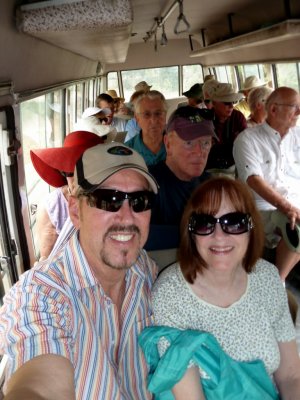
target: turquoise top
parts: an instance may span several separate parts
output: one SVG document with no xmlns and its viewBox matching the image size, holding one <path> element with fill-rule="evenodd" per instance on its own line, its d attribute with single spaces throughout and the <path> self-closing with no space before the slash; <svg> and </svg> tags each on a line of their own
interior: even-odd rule
<svg viewBox="0 0 300 400">
<path fill-rule="evenodd" d="M 137 151 L 144 159 L 148 167 L 149 166 L 154 165 L 161 161 L 164 161 L 166 158 L 166 151 L 164 143 L 162 142 L 159 152 L 155 154 L 148 148 L 144 145 L 144 143 L 142 139 L 142 132 L 140 132 L 140 134 L 135 136 L 131 139 L 129 141 L 125 142 L 125 145 Z"/>
</svg>

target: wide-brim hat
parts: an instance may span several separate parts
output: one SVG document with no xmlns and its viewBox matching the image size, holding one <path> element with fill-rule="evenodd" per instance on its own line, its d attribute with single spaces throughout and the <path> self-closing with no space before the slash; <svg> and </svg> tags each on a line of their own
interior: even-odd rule
<svg viewBox="0 0 300 400">
<path fill-rule="evenodd" d="M 184 92 L 183 91 L 183 95 L 187 97 L 188 98 L 192 98 L 199 99 L 203 98 L 203 94 L 202 90 L 203 84 L 196 83 L 198 84 L 194 84 L 188 91 Z"/>
<path fill-rule="evenodd" d="M 96 117 L 95 116 L 91 116 L 89 117 L 80 119 L 75 125 L 75 129 L 79 131 L 85 131 L 93 133 L 101 137 L 107 136 L 107 135 L 113 131 L 114 131 L 114 129 L 111 125 L 107 125 L 101 124 L 100 120 Z"/>
<path fill-rule="evenodd" d="M 117 92 L 115 91 L 117 90 L 110 89 L 112 90 L 107 90 L 106 93 L 107 94 L 111 96 L 114 100 L 120 100 L 122 102 L 126 100 L 122 97 L 118 96 Z"/>
<path fill-rule="evenodd" d="M 267 85 L 267 82 L 263 81 L 256 76 L 252 75 L 254 76 L 248 76 L 245 80 L 242 89 L 239 91 L 244 91 L 251 90 L 251 89 Z"/>
<path fill-rule="evenodd" d="M 60 172 L 73 173 L 74 171 L 76 162 L 86 149 L 103 143 L 103 139 L 95 134 L 87 131 L 76 131 L 67 135 L 64 141 L 64 147 L 36 149 L 30 151 L 30 155 L 34 168 L 42 179 L 50 185 L 54 187 L 61 187 L 67 184 L 67 180 Z"/>
<path fill-rule="evenodd" d="M 135 170 L 146 178 L 154 194 L 158 192 L 158 185 L 154 177 L 149 173 L 145 162 L 142 156 L 134 150 L 118 142 L 113 142 L 108 144 L 107 143 L 87 149 L 77 161 L 74 176 L 74 181 L 75 185 L 80 187 L 87 192 L 92 192 L 98 188 L 104 181 L 117 172 L 126 169 Z"/>
<path fill-rule="evenodd" d="M 105 115 L 110 115 L 112 112 L 110 108 L 103 108 L 103 109 L 96 107 L 87 107 L 82 114 L 82 118 L 84 119 L 89 117 L 97 115 L 98 113 L 102 113 Z"/>
<path fill-rule="evenodd" d="M 286 215 L 277 210 L 274 210 L 271 215 L 271 219 L 274 224 L 281 232 L 283 238 L 289 249 L 290 249 L 295 252 L 300 253 L 300 226 L 299 224 L 295 224 L 295 228 L 292 230 L 290 225 L 290 221 Z"/>
<path fill-rule="evenodd" d="M 237 92 L 235 92 L 231 84 L 227 83 L 217 83 L 219 84 L 215 85 L 211 88 L 211 100 L 215 101 L 224 102 L 235 102 L 239 101 L 244 97 L 241 93 Z"/>
<path fill-rule="evenodd" d="M 219 139 L 216 135 L 214 126 L 213 121 L 213 114 L 212 110 L 206 109 L 200 109 L 196 107 L 188 106 L 184 106 L 176 109 L 171 115 L 168 121 L 166 129 L 167 132 L 175 131 L 182 140 L 189 141 L 199 138 L 199 137 L 210 136 L 217 140 Z"/>
<path fill-rule="evenodd" d="M 143 81 L 139 82 L 139 83 L 135 85 L 135 91 L 149 91 L 152 86 L 153 85 L 147 85 L 149 84 L 145 81 Z"/>
</svg>

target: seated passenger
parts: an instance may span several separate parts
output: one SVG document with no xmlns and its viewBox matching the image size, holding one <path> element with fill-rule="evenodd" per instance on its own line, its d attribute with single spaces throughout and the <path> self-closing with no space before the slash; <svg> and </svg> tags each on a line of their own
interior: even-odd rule
<svg viewBox="0 0 300 400">
<path fill-rule="evenodd" d="M 214 114 L 215 116 L 214 123 L 216 134 L 219 140 L 213 145 L 208 158 L 207 169 L 218 169 L 231 171 L 234 167 L 234 161 L 232 153 L 233 143 L 239 133 L 247 127 L 246 120 L 243 114 L 239 111 L 235 110 L 233 106 L 238 100 L 242 98 L 242 94 L 234 92 L 232 85 L 227 83 L 220 83 L 217 85 L 213 85 L 211 89 L 211 96 Z"/>
<path fill-rule="evenodd" d="M 101 109 L 97 107 L 90 107 L 85 109 L 82 115 L 81 120 L 80 118 L 76 124 L 75 122 L 75 129 L 79 131 L 87 131 L 96 134 L 104 139 L 112 130 L 111 126 L 106 125 L 108 121 L 108 117 L 111 113 L 111 110 L 108 108 Z"/>
<path fill-rule="evenodd" d="M 246 78 L 243 85 L 241 90 L 239 91 L 244 95 L 244 99 L 240 101 L 235 105 L 235 109 L 241 112 L 242 112 L 246 119 L 249 118 L 251 111 L 249 106 L 248 97 L 249 94 L 252 89 L 265 86 L 267 83 L 260 80 L 257 76 L 253 75 L 251 75 Z"/>
<path fill-rule="evenodd" d="M 160 160 L 165 160 L 166 156 L 166 152 L 163 138 L 166 124 L 166 115 L 167 107 L 165 99 L 162 93 L 153 89 L 152 91 L 145 92 L 136 98 L 134 105 L 134 114 L 137 122 L 141 129 L 140 133 L 124 143 L 129 147 L 135 149 L 138 153 L 142 155 L 145 161 L 148 166 L 157 164 Z"/>
<path fill-rule="evenodd" d="M 108 120 L 105 124 L 109 125 L 117 130 L 117 132 L 124 132 L 125 130 L 126 123 L 126 119 L 116 117 L 114 114 L 115 103 L 113 98 L 109 95 L 105 93 L 101 93 L 101 94 L 97 96 L 96 103 L 96 107 L 103 109 L 108 107 L 111 111 L 111 113 L 110 114 L 106 116 Z"/>
<path fill-rule="evenodd" d="M 214 87 L 215 87 L 220 83 L 214 78 L 209 79 L 205 80 L 202 88 L 205 107 L 211 110 L 213 106 L 212 103 L 212 95 L 214 92 Z"/>
<path fill-rule="evenodd" d="M 215 137 L 214 128 L 212 120 L 213 115 L 210 110 L 187 106 L 178 108 L 170 117 L 166 129 L 165 142 L 167 153 L 166 161 L 161 162 L 155 166 L 150 167 L 150 171 L 156 179 L 160 188 L 158 195 L 156 197 L 152 212 L 149 239 L 146 245 L 146 249 L 153 250 L 168 248 L 178 247 L 179 241 L 179 225 L 185 205 L 192 193 L 209 175 L 204 172 L 208 156 L 212 143 L 212 138 Z"/>
<path fill-rule="evenodd" d="M 152 86 L 153 85 L 149 85 L 146 81 L 142 81 L 137 84 L 136 84 L 134 89 L 136 90 L 134 91 L 141 91 L 146 92 L 150 91 L 150 90 Z"/>
<path fill-rule="evenodd" d="M 176 400 L 225 399 L 247 399 L 298 399 L 300 394 L 300 362 L 295 337 L 295 332 L 288 307 L 286 293 L 275 266 L 260 258 L 263 250 L 264 235 L 262 223 L 251 194 L 246 185 L 239 181 L 222 177 L 206 181 L 195 191 L 188 203 L 181 222 L 181 241 L 178 256 L 178 262 L 167 268 L 158 278 L 153 286 L 152 299 L 156 326 L 145 329 L 139 340 L 142 347 L 146 349 L 145 355 L 152 368 L 148 388 L 157 395 L 163 390 L 166 397 L 172 392 Z M 245 375 L 237 374 L 237 368 L 243 370 Z M 157 343 L 160 356 L 155 355 Z M 233 364 L 237 367 L 229 370 Z"/>
<path fill-rule="evenodd" d="M 112 97 L 112 98 L 114 102 L 114 114 L 118 114 L 119 110 L 121 104 L 124 103 L 125 99 L 121 97 L 119 97 L 116 91 L 117 90 L 111 89 L 109 90 L 107 90 L 106 93 L 107 94 Z"/>
<path fill-rule="evenodd" d="M 180 103 L 179 102 L 178 107 L 186 106 L 188 105 L 194 107 L 201 108 L 205 108 L 205 104 L 203 102 L 203 95 L 202 88 L 203 84 L 197 83 L 196 82 L 189 90 L 182 93 L 186 98 L 187 96 L 187 102 Z"/>
<path fill-rule="evenodd" d="M 72 189 L 74 168 L 77 160 L 87 148 L 103 143 L 102 138 L 90 132 L 82 131 L 77 131 L 69 134 L 65 138 L 63 147 L 57 148 L 53 148 L 35 149 L 30 151 L 31 160 L 34 167 L 37 172 L 44 181 L 57 189 L 49 193 L 41 204 L 38 205 L 36 219 L 36 229 L 39 245 L 39 250 L 40 262 L 49 256 L 62 229 L 69 215 L 68 208 L 68 201 L 70 190 Z"/>
<path fill-rule="evenodd" d="M 133 114 L 133 117 L 126 123 L 126 127 L 125 128 L 127 133 L 125 138 L 125 142 L 127 142 L 135 136 L 140 133 L 141 129 L 136 119 Z M 138 97 L 144 93 L 146 93 L 146 91 L 141 90 L 133 93 L 130 98 L 130 103 L 131 109 L 134 115 L 134 106 L 136 101 Z"/>
<path fill-rule="evenodd" d="M 155 180 L 149 173 L 142 157 L 132 150 L 120 144 L 111 143 L 98 145 L 85 151 L 77 162 L 72 193 L 69 199 L 70 215 L 76 231 L 65 246 L 47 262 L 41 263 L 21 276 L 20 280 L 9 292 L 0 311 L 0 354 L 6 353 L 8 357 L 4 393 L 8 399 L 41 399 L 94 400 L 137 399 L 148 400 L 152 398 L 146 387 L 148 369 L 138 342 L 138 336 L 144 328 L 153 324 L 152 309 L 150 298 L 152 285 L 157 275 L 157 267 L 142 248 L 147 236 L 151 210 L 151 201 L 158 189 Z"/>
<path fill-rule="evenodd" d="M 249 105 L 250 111 L 250 115 L 247 121 L 247 128 L 252 127 L 265 121 L 267 115 L 265 107 L 265 104 L 268 97 L 272 92 L 272 89 L 266 86 L 261 86 L 263 87 L 259 87 L 252 89 L 249 93 L 249 95 L 247 100 Z"/>
<path fill-rule="evenodd" d="M 298 92 L 291 88 L 285 87 L 279 87 L 269 96 L 266 103 L 267 118 L 265 123 L 246 130 L 238 136 L 234 144 L 233 153 L 239 178 L 248 184 L 253 192 L 257 206 L 261 213 L 263 218 L 266 237 L 266 248 L 276 248 L 276 259 L 275 263 L 279 270 L 281 278 L 284 280 L 293 267 L 300 261 L 300 239 L 296 227 L 300 222 L 300 187 L 299 183 L 300 175 L 300 134 L 299 129 L 296 125 L 300 112 L 300 97 Z"/>
</svg>

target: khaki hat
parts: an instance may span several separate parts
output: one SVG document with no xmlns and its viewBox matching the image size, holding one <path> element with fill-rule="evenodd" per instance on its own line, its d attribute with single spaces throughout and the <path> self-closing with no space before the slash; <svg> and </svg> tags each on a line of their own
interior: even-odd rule
<svg viewBox="0 0 300 400">
<path fill-rule="evenodd" d="M 151 188 L 154 193 L 158 193 L 158 185 L 154 177 L 149 173 L 144 160 L 141 155 L 134 150 L 122 144 L 122 143 L 113 142 L 108 144 L 102 144 L 89 149 L 91 151 L 85 151 L 77 162 L 76 165 L 74 177 L 75 185 L 80 187 L 87 192 L 92 192 L 98 188 L 104 181 L 117 172 L 126 169 L 135 170 L 145 177 L 149 183 Z"/>
<path fill-rule="evenodd" d="M 204 79 L 204 83 L 209 80 L 213 80 L 212 79 L 216 80 L 215 75 L 211 74 L 209 74 L 205 76 Z"/>
<path fill-rule="evenodd" d="M 257 87 L 265 86 L 268 83 L 261 80 L 256 76 L 252 75 L 254 76 L 248 76 L 245 80 L 242 89 L 239 91 L 243 91 L 250 90 Z"/>
<path fill-rule="evenodd" d="M 193 85 L 188 91 L 184 92 L 183 91 L 183 95 L 187 97 L 188 98 L 201 99 L 203 98 L 203 94 L 202 90 L 203 84 L 202 84 L 197 83 Z"/>
<path fill-rule="evenodd" d="M 216 80 L 214 79 L 210 79 L 205 81 L 202 87 L 202 91 L 203 91 L 204 98 L 208 98 L 206 97 L 207 95 L 210 100 L 211 98 L 211 96 L 214 90 L 214 86 L 215 87 L 220 83 Z"/>
<path fill-rule="evenodd" d="M 234 91 L 232 85 L 228 83 L 218 83 L 218 85 L 212 87 L 211 94 L 211 100 L 215 101 L 224 102 L 236 102 L 242 99 L 244 96 L 240 93 Z"/>
<path fill-rule="evenodd" d="M 115 100 L 120 100 L 121 102 L 125 101 L 125 99 L 121 97 L 119 97 L 116 91 L 117 90 L 107 90 L 106 93 L 107 94 L 113 98 Z"/>
<path fill-rule="evenodd" d="M 135 87 L 135 91 L 142 91 L 146 92 L 149 91 L 152 86 L 148 85 L 146 81 L 142 81 L 138 83 Z"/>
</svg>

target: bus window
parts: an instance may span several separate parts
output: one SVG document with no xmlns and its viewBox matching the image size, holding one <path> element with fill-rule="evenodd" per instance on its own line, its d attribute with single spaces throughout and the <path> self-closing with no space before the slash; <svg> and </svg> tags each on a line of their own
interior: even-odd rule
<svg viewBox="0 0 300 400">
<path fill-rule="evenodd" d="M 118 96 L 122 95 L 120 93 L 118 81 L 118 77 L 117 72 L 109 72 L 107 76 L 107 86 L 108 90 L 116 90 L 116 92 L 120 95 Z"/>
<path fill-rule="evenodd" d="M 81 118 L 82 112 L 83 114 L 84 104 L 84 90 L 85 84 L 83 83 L 81 83 L 76 85 L 76 112 L 75 121 L 77 122 L 78 119 Z"/>
<path fill-rule="evenodd" d="M 74 127 L 74 124 L 76 120 L 76 87 L 77 86 L 73 85 L 69 87 L 68 87 L 66 91 L 66 107 L 67 113 L 66 128 L 67 132 L 72 132 Z"/>
<path fill-rule="evenodd" d="M 278 86 L 287 86 L 299 91 L 299 63 L 280 63 L 276 64 L 276 72 L 278 84 Z"/>
<path fill-rule="evenodd" d="M 182 68 L 183 83 L 182 84 L 183 89 L 182 92 L 183 92 L 187 91 L 190 87 L 197 83 L 203 83 L 203 71 L 201 65 L 197 64 L 198 65 L 184 65 Z"/>
<path fill-rule="evenodd" d="M 152 68 L 146 69 L 121 71 L 124 93 L 125 101 L 129 101 L 130 97 L 133 93 L 135 89 L 134 88 L 137 83 L 141 81 L 145 81 L 152 86 L 151 90 L 158 90 L 162 92 L 166 99 L 176 98 L 179 97 L 179 66 L 174 66 L 170 67 Z"/>
<path fill-rule="evenodd" d="M 216 79 L 220 82 L 229 83 L 233 85 L 234 90 L 238 90 L 237 85 L 235 70 L 233 66 L 217 66 L 216 68 L 215 66 L 215 71 Z"/>
</svg>

